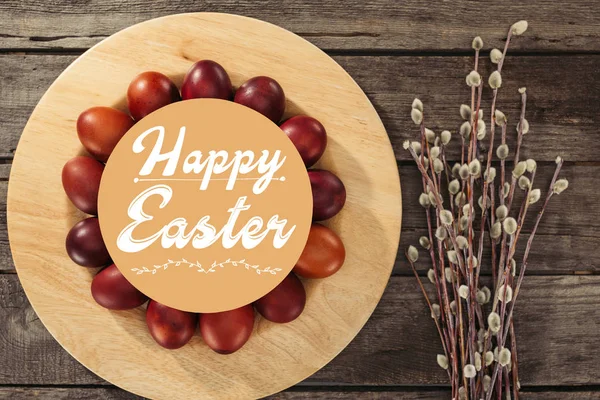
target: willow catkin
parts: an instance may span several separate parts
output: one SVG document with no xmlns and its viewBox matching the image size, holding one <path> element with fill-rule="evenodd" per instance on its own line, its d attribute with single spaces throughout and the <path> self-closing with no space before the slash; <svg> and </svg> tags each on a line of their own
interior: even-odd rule
<svg viewBox="0 0 600 400">
<path fill-rule="evenodd" d="M 421 112 L 423 112 L 423 104 L 421 100 L 417 98 L 415 98 L 412 103 L 412 109 L 416 109 Z"/>
<path fill-rule="evenodd" d="M 464 104 L 461 104 L 459 112 L 461 117 L 464 119 L 462 120 L 469 120 L 471 116 L 471 109 L 468 105 Z"/>
<path fill-rule="evenodd" d="M 503 56 L 503 54 L 499 49 L 495 48 L 491 50 L 490 55 L 490 59 L 492 63 L 497 64 L 502 60 Z"/>
<path fill-rule="evenodd" d="M 511 33 L 516 36 L 521 35 L 527 30 L 528 26 L 528 22 L 526 20 L 522 20 L 515 23 L 511 26 Z"/>
<path fill-rule="evenodd" d="M 411 111 L 411 118 L 413 122 L 417 125 L 420 125 L 423 119 L 423 117 L 422 113 L 419 109 L 415 108 L 414 107 Z"/>
<path fill-rule="evenodd" d="M 466 78 L 466 82 L 469 87 L 478 87 L 481 83 L 481 77 L 479 73 L 478 72 L 473 70 L 468 74 Z"/>
<path fill-rule="evenodd" d="M 409 258 L 413 263 L 417 261 L 418 259 L 418 251 L 414 246 L 410 245 L 407 252 Z"/>
<path fill-rule="evenodd" d="M 500 72 L 496 70 L 490 76 L 488 80 L 488 82 L 489 86 L 493 89 L 497 89 L 501 87 L 502 83 L 502 78 Z"/>
</svg>

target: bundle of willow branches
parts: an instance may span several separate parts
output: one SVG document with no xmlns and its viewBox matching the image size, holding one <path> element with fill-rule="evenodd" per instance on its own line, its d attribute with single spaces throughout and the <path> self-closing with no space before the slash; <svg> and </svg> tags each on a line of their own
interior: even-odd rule
<svg viewBox="0 0 600 400">
<path fill-rule="evenodd" d="M 446 130 L 437 135 L 425 125 L 424 105 L 418 98 L 413 101 L 411 114 L 412 120 L 420 129 L 420 141 L 404 141 L 404 148 L 409 151 L 422 176 L 423 192 L 418 199 L 427 216 L 428 235 L 420 238 L 419 243 L 430 255 L 432 267 L 426 275 L 435 288 L 432 301 L 418 275 L 415 267 L 419 254 L 417 247 L 411 246 L 406 250 L 406 256 L 424 295 L 441 340 L 443 353 L 437 356 L 438 365 L 446 370 L 452 383 L 452 399 L 503 399 L 518 398 L 520 385 L 518 377 L 516 340 L 513 321 L 513 312 L 527 266 L 531 245 L 542 217 L 551 198 L 568 188 L 568 180 L 558 178 L 563 162 L 561 157 L 556 158 L 556 168 L 543 204 L 537 216 L 518 268 L 516 248 L 529 207 L 541 199 L 541 190 L 534 187 L 537 165 L 533 159 L 520 160 L 519 156 L 522 140 L 529 130 L 529 124 L 525 117 L 527 94 L 525 88 L 520 88 L 521 110 L 516 126 L 517 136 L 514 152 L 506 144 L 508 117 L 495 107 L 502 82 L 502 68 L 511 38 L 523 34 L 528 26 L 527 21 L 519 21 L 510 27 L 503 51 L 494 48 L 489 54 L 497 69 L 489 76 L 488 83 L 492 90 L 489 126 L 485 122 L 481 106 L 483 81 L 478 69 L 480 51 L 484 44 L 480 37 L 475 37 L 472 46 L 475 52 L 474 69 L 465 78 L 471 92 L 471 105 L 460 105 L 460 115 L 465 121 L 459 128 L 460 155 L 461 161 L 450 168 L 447 162 L 447 147 L 453 142 L 451 133 Z M 483 286 L 479 279 L 482 265 L 492 270 L 492 287 Z M 492 259 L 486 262 L 482 259 L 484 243 L 489 241 Z M 520 207 L 513 204 L 517 188 L 525 192 Z M 501 131 L 500 145 L 494 151 L 496 129 Z M 499 174 L 492 165 L 494 152 L 499 160 Z M 450 201 L 444 202 L 443 195 L 447 193 Z M 513 164 L 507 165 L 512 151 Z"/>
</svg>

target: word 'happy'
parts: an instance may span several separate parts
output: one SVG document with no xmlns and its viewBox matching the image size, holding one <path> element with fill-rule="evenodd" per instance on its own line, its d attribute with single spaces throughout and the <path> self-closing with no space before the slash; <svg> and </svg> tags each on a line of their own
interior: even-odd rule
<svg viewBox="0 0 600 400">
<path fill-rule="evenodd" d="M 226 190 L 233 190 L 236 181 L 241 179 L 256 180 L 253 186 L 253 194 L 259 194 L 265 191 L 272 180 L 284 181 L 284 177 L 274 179 L 274 175 L 281 167 L 285 163 L 286 157 L 281 158 L 281 150 L 276 150 L 271 157 L 269 150 L 263 150 L 261 156 L 256 159 L 255 152 L 248 150 L 237 150 L 231 158 L 229 152 L 222 150 L 210 150 L 206 156 L 199 150 L 193 150 L 185 158 L 180 169 L 186 174 L 204 174 L 200 180 L 200 190 L 207 190 L 211 179 L 215 175 L 219 175 L 229 173 L 227 180 Z M 155 126 L 143 132 L 134 142 L 132 148 L 134 153 L 142 153 L 146 148 L 143 143 L 146 138 L 153 134 L 157 135 L 154 145 L 146 161 L 139 172 L 140 177 L 151 175 L 158 162 L 167 161 L 162 173 L 163 177 L 174 176 L 180 159 L 187 127 L 181 126 L 175 147 L 170 151 L 164 151 L 163 146 L 166 129 L 162 126 Z M 256 170 L 260 176 L 255 178 L 239 178 L 239 176 L 248 174 Z M 146 180 L 135 178 L 135 182 Z M 145 179 L 149 180 L 161 180 L 159 179 Z"/>
</svg>

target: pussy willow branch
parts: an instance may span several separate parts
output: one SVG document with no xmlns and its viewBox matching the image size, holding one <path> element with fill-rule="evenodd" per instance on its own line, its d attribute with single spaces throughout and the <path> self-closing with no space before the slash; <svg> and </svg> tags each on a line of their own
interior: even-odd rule
<svg viewBox="0 0 600 400">
<path fill-rule="evenodd" d="M 542 207 L 538 214 L 534 227 L 527 242 L 527 244 L 523 258 L 522 265 L 519 273 L 519 277 L 514 291 L 513 296 L 508 313 L 508 319 L 512 321 L 512 317 L 516 301 L 523 279 L 527 265 L 527 261 L 532 243 L 538 227 L 549 201 L 554 194 L 553 189 L 563 163 L 563 159 L 560 159 L 555 170 L 546 198 Z M 498 362 L 495 367 L 492 378 L 492 382 L 495 382 L 500 365 Z M 505 340 L 508 333 L 508 325 L 501 334 L 502 339 Z M 491 400 L 491 390 L 487 395 L 486 400 Z"/>
<path fill-rule="evenodd" d="M 538 213 L 533 229 L 527 242 L 526 248 L 524 253 L 521 267 L 519 273 L 519 277 L 517 281 L 517 285 L 515 287 L 510 307 L 508 313 L 508 318 L 512 319 L 513 312 L 518 295 L 520 292 L 521 285 L 525 274 L 529 254 L 533 240 L 537 231 L 537 229 L 548 204 L 554 193 L 553 189 L 556 182 L 564 161 L 560 159 L 556 167 L 555 172 L 551 181 L 546 198 L 542 207 Z M 506 338 L 507 332 L 506 329 L 503 334 L 503 338 Z"/>
<path fill-rule="evenodd" d="M 435 324 L 438 331 L 444 352 L 445 356 L 449 359 L 449 354 L 445 344 L 444 336 L 441 329 L 434 311 L 430 300 L 418 274 L 415 267 L 413 262 L 408 255 L 408 251 L 406 251 L 405 255 L 408 260 L 412 270 L 418 283 L 423 295 L 430 310 L 431 316 Z M 449 378 L 450 378 L 450 372 L 447 370 Z"/>
</svg>

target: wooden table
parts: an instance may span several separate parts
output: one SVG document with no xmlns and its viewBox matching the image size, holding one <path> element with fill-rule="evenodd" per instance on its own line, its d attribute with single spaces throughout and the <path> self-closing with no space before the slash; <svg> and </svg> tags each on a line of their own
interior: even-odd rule
<svg viewBox="0 0 600 400">
<path fill-rule="evenodd" d="M 434 129 L 459 126 L 458 105 L 469 100 L 463 77 L 471 70 L 470 42 L 476 33 L 484 39 L 486 50 L 499 46 L 509 25 L 520 19 L 528 19 L 531 28 L 513 44 L 503 71 L 505 83 L 500 96 L 500 108 L 510 116 L 518 115 L 518 86 L 528 86 L 528 119 L 532 127 L 522 149 L 523 157 L 535 157 L 539 165 L 537 181 L 548 184 L 557 153 L 567 159 L 563 171 L 572 186 L 551 205 L 538 231 L 516 317 L 522 389 L 528 399 L 600 399 L 600 347 L 595 339 L 600 326 L 600 208 L 597 192 L 600 187 L 600 117 L 600 15 L 597 2 L 584 0 L 558 2 L 551 0 L 488 2 L 460 1 L 435 3 L 424 1 L 353 0 L 344 5 L 334 0 L 197 2 L 186 0 L 157 0 L 149 3 L 132 0 L 2 0 L 0 6 L 0 398 L 28 399 L 36 395 L 43 398 L 135 398 L 92 374 L 66 353 L 51 337 L 32 310 L 21 287 L 13 265 L 6 230 L 6 193 L 13 154 L 22 130 L 35 104 L 54 79 L 83 51 L 118 30 L 147 19 L 180 12 L 207 11 L 235 13 L 263 19 L 293 31 L 325 50 L 353 76 L 379 111 L 395 149 L 402 182 L 404 214 L 401 248 L 415 242 L 425 229 L 425 220 L 417 202 L 421 182 L 417 171 L 402 148 L 402 141 L 416 134 L 409 116 L 411 100 L 418 95 L 430 110 L 429 125 Z M 359 335 L 334 361 L 306 381 L 274 397 L 283 399 L 344 398 L 438 399 L 450 397 L 445 375 L 434 363 L 440 346 L 414 278 L 402 256 L 398 256 L 394 272 L 380 305 Z M 483 61 L 483 71 L 492 71 L 487 59 Z M 523 229 L 531 231 L 531 222 Z"/>
</svg>

